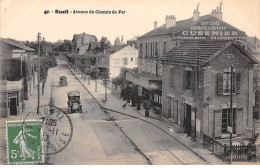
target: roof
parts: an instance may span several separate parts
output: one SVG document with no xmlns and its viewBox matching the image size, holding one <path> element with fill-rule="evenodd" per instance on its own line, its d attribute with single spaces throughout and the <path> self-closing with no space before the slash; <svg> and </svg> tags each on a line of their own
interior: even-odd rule
<svg viewBox="0 0 260 168">
<path fill-rule="evenodd" d="M 28 47 L 22 43 L 20 42 L 14 41 L 16 40 L 11 39 L 7 38 L 9 39 L 0 38 L 0 42 L 1 40 L 3 42 L 17 47 L 27 51 L 35 51 L 35 49 L 33 49 L 29 47 Z"/>
<path fill-rule="evenodd" d="M 126 47 L 127 46 L 129 45 L 116 45 L 106 50 L 105 51 L 105 55 L 103 52 L 98 54 L 100 56 L 107 56 L 113 54 L 118 51 Z"/>
<path fill-rule="evenodd" d="M 176 22 L 176 25 L 167 29 L 166 28 L 165 24 L 145 34 L 138 38 L 140 39 L 149 37 L 158 36 L 174 34 L 182 30 L 183 29 L 188 27 L 208 18 L 215 18 L 214 16 L 207 14 L 209 15 L 200 16 L 200 19 L 198 21 L 194 22 L 192 17 L 188 19 L 179 21 Z M 222 20 L 220 21 L 232 28 L 238 30 L 242 32 L 242 31 L 231 25 L 227 23 Z"/>
<path fill-rule="evenodd" d="M 253 62 L 258 63 L 258 61 L 238 44 L 235 43 L 237 42 L 223 41 L 185 41 L 187 42 L 182 42 L 179 47 L 173 49 L 164 55 L 164 56 L 158 59 L 161 61 L 167 61 L 173 64 L 177 64 L 184 65 L 192 66 L 203 65 L 208 62 L 226 48 L 233 44 L 237 47 L 244 52 L 244 54 L 248 56 Z"/>
</svg>

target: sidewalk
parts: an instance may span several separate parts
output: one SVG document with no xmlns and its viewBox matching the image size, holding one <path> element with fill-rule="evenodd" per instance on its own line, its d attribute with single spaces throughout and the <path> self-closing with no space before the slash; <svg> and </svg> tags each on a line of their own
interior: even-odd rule
<svg viewBox="0 0 260 168">
<path fill-rule="evenodd" d="M 97 92 L 95 92 L 95 80 L 90 80 L 90 85 L 88 84 L 88 80 L 83 80 L 82 75 L 78 73 L 68 66 L 68 67 L 71 71 L 78 79 L 89 91 L 103 107 L 109 109 L 129 115 L 140 118 L 145 121 L 146 121 L 159 128 L 163 131 L 169 134 L 185 146 L 205 160 L 211 164 L 226 164 L 228 163 L 224 162 L 216 157 L 217 156 L 212 155 L 210 151 L 206 150 L 205 150 L 203 146 L 192 141 L 186 136 L 185 135 L 181 133 L 177 133 L 173 128 L 162 121 L 162 119 L 161 115 L 158 115 L 152 112 L 149 113 L 150 117 L 145 117 L 143 108 L 142 110 L 136 110 L 136 107 L 133 107 L 127 104 L 126 108 L 123 109 L 122 106 L 126 101 L 121 100 L 119 99 L 111 93 L 111 90 L 107 89 L 107 100 L 109 101 L 104 102 L 105 96 L 105 89 L 103 85 L 101 80 L 97 80 Z"/>
</svg>

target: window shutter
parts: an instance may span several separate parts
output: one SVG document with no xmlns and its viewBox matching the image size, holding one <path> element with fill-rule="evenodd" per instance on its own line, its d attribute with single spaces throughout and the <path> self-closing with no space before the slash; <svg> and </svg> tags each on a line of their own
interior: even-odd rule
<svg viewBox="0 0 260 168">
<path fill-rule="evenodd" d="M 186 90 L 187 83 L 186 76 L 187 78 L 187 73 L 185 69 L 183 72 L 183 89 Z"/>
<path fill-rule="evenodd" d="M 235 93 L 240 93 L 240 88 L 241 74 L 237 72 L 235 74 Z"/>
<path fill-rule="evenodd" d="M 218 137 L 220 137 L 222 133 L 222 110 L 214 110 L 215 116 L 215 128 L 214 132 L 215 130 L 215 135 L 213 136 Z"/>
<path fill-rule="evenodd" d="M 223 94 L 223 74 L 222 73 L 218 73 L 217 76 L 217 93 L 219 94 Z"/>
<path fill-rule="evenodd" d="M 191 74 L 191 91 L 194 92 L 195 92 L 195 79 L 196 81 L 195 77 L 196 73 L 195 75 L 195 71 L 192 71 Z"/>
<path fill-rule="evenodd" d="M 243 112 L 243 108 L 237 108 L 236 111 L 236 134 L 241 135 L 242 133 L 242 122 Z"/>
</svg>

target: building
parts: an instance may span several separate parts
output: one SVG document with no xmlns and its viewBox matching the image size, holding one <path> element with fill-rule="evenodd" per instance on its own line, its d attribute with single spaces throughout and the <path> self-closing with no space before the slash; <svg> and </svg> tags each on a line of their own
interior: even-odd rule
<svg viewBox="0 0 260 168">
<path fill-rule="evenodd" d="M 253 65 L 258 62 L 251 54 L 246 51 L 244 47 L 247 38 L 246 33 L 227 23 L 222 20 L 221 5 L 212 11 L 211 15 L 200 16 L 199 7 L 195 9 L 191 18 L 184 20 L 178 21 L 174 15 L 168 15 L 165 19 L 165 24 L 159 27 L 157 26 L 157 22 L 154 22 L 154 29 L 138 38 L 138 73 L 131 72 L 126 74 L 126 79 L 134 85 L 138 85 L 138 95 L 145 97 L 150 99 L 154 106 L 162 107 L 162 112 L 161 114 L 166 121 L 176 125 L 176 129 L 186 133 L 194 138 L 199 137 L 204 133 L 208 135 L 220 137 L 224 136 L 226 129 L 221 123 L 221 116 L 228 112 L 220 109 L 227 109 L 228 105 L 228 96 L 221 96 L 216 93 L 217 73 L 229 72 L 229 68 L 232 62 L 238 73 L 238 67 L 243 61 L 248 63 L 240 67 L 239 72 L 244 73 L 240 75 L 241 85 L 241 93 L 235 95 L 234 107 L 237 107 L 237 115 L 243 114 L 243 118 L 239 125 L 237 132 L 241 135 L 247 134 L 246 131 L 252 129 L 252 104 L 254 95 L 252 89 L 251 76 Z M 226 57 L 221 52 L 227 52 L 228 56 L 238 58 L 240 61 L 228 61 L 224 64 L 216 58 Z M 208 70 L 202 71 L 197 68 L 203 65 L 203 68 L 213 70 L 216 74 L 210 72 Z M 209 120 L 205 120 L 208 116 L 204 107 L 210 107 L 210 111 Z M 210 98 L 211 104 L 207 106 L 206 98 Z M 200 88 L 193 93 L 195 87 Z M 227 77 L 221 79 L 227 82 Z M 210 60 L 213 56 L 217 60 Z M 212 88 L 211 92 L 205 89 Z M 211 125 L 206 123 L 205 121 L 209 121 Z M 201 83 L 195 80 L 202 80 Z M 188 60 L 183 62 L 183 59 Z M 216 64 L 212 65 L 213 61 Z M 216 123 L 212 124 L 214 120 Z"/>
<path fill-rule="evenodd" d="M 36 72 L 36 68 L 38 57 L 34 55 L 34 49 L 28 47 L 21 43 L 11 39 L 0 39 L 0 51 L 1 71 L 0 69 L 1 77 L 0 91 L 1 95 L 1 106 L 0 117 L 7 117 L 11 115 L 18 115 L 22 112 L 23 104 L 23 99 L 29 99 L 29 96 L 32 92 L 36 86 L 37 75 Z"/>
<path fill-rule="evenodd" d="M 123 41 L 123 35 L 120 42 L 120 40 L 119 37 L 116 38 L 114 44 L 114 46 L 119 45 L 123 45 L 124 44 Z"/>
<path fill-rule="evenodd" d="M 110 79 L 117 77 L 120 73 L 120 69 L 123 67 L 129 68 L 133 68 L 137 67 L 137 61 L 138 51 L 134 48 L 130 46 L 126 45 L 116 45 L 118 46 L 114 46 L 106 50 L 102 53 L 97 54 L 96 66 L 98 67 L 100 72 L 105 72 L 105 71 L 109 72 L 109 75 Z"/>
<path fill-rule="evenodd" d="M 135 37 L 128 40 L 127 40 L 126 44 L 136 48 L 137 49 L 138 48 L 137 44 L 137 40 L 139 37 L 140 36 L 135 36 Z"/>
<path fill-rule="evenodd" d="M 234 123 L 233 128 L 234 133 L 238 136 L 252 136 L 253 124 L 253 110 L 254 102 L 253 79 L 253 66 L 259 62 L 242 47 L 237 42 L 223 41 L 184 41 L 178 46 L 167 53 L 160 59 L 163 63 L 163 80 L 162 85 L 163 91 L 162 95 L 163 109 L 163 116 L 169 119 L 174 123 L 176 128 L 194 138 L 201 137 L 205 134 L 211 137 L 228 137 L 228 126 L 230 123 L 230 114 L 231 64 L 234 68 L 233 103 L 233 119 Z"/>
</svg>

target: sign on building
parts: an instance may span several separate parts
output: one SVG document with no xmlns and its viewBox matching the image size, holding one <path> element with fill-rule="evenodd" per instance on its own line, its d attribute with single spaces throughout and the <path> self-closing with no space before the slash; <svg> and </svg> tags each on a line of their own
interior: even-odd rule
<svg viewBox="0 0 260 168">
<path fill-rule="evenodd" d="M 245 40 L 246 36 L 245 32 L 241 31 L 234 27 L 228 24 L 213 17 L 208 17 L 207 19 L 201 20 L 201 21 L 190 26 L 174 34 L 174 38 L 176 39 L 187 40 L 233 40 L 231 39 Z"/>
</svg>

